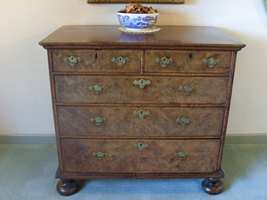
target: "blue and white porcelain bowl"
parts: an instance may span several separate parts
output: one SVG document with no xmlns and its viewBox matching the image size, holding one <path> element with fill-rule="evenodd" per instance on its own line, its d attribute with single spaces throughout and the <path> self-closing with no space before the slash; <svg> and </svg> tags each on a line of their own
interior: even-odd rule
<svg viewBox="0 0 267 200">
<path fill-rule="evenodd" d="M 147 14 L 141 14 L 127 13 L 117 12 L 118 19 L 121 26 L 126 28 L 133 29 L 145 29 L 153 27 L 156 24 L 159 13 Z"/>
</svg>

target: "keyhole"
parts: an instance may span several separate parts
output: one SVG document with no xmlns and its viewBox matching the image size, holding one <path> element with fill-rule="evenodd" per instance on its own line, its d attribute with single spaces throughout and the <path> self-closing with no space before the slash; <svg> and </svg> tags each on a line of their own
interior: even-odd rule
<svg viewBox="0 0 267 200">
<path fill-rule="evenodd" d="M 189 59 L 193 59 L 193 53 L 191 53 L 188 55 Z"/>
</svg>

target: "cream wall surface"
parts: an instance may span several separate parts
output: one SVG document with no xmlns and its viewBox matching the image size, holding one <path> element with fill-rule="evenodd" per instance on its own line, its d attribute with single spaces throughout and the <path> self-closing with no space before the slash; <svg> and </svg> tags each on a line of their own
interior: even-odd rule
<svg viewBox="0 0 267 200">
<path fill-rule="evenodd" d="M 88 5 L 85 0 L 23 0 L 19 1 L 5 1 L 1 3 L 0 22 L 1 35 L 0 40 L 1 53 L 0 58 L 0 135 L 31 135 L 54 134 L 54 130 L 48 74 L 46 52 L 38 44 L 38 42 L 61 25 L 72 24 L 117 24 L 115 13 L 123 5 Z M 161 11 L 159 22 L 162 25 L 194 25 L 222 27 L 236 35 L 243 42 L 247 44 L 247 48 L 240 52 L 237 65 L 229 123 L 228 134 L 262 134 L 267 133 L 267 15 L 262 0 L 187 0 L 186 5 L 153 5 Z"/>
</svg>

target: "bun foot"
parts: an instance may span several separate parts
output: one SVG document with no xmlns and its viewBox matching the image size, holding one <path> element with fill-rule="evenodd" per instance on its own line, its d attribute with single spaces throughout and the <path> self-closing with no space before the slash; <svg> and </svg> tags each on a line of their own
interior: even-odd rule
<svg viewBox="0 0 267 200">
<path fill-rule="evenodd" d="M 57 191 L 60 195 L 65 196 L 69 196 L 74 194 L 78 192 L 81 188 L 81 183 L 80 185 L 77 181 L 73 180 L 60 179 L 57 184 Z"/>
<path fill-rule="evenodd" d="M 221 178 L 206 178 L 208 179 L 204 179 L 202 183 L 202 187 L 205 192 L 212 195 L 220 194 L 224 190 L 224 186 L 223 182 Z"/>
</svg>

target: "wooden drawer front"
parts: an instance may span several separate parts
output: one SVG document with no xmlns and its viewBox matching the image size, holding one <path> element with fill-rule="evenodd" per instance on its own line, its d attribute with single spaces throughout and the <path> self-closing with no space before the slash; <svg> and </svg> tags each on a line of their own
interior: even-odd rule
<svg viewBox="0 0 267 200">
<path fill-rule="evenodd" d="M 142 51 L 130 50 L 103 50 L 99 51 L 93 50 L 55 50 L 53 53 L 53 67 L 54 71 L 77 72 L 140 72 Z"/>
<path fill-rule="evenodd" d="M 140 72 L 141 66 L 142 55 L 142 51 L 130 50 L 108 50 L 104 51 L 104 50 L 98 52 L 98 56 L 99 64 L 105 71 L 106 72 L 110 71 L 123 72 Z"/>
<path fill-rule="evenodd" d="M 56 88 L 56 97 L 58 102 L 79 103 L 224 103 L 226 100 L 226 95 L 228 82 L 228 78 L 193 78 L 189 77 L 185 78 L 155 77 L 136 77 L 128 76 L 130 77 L 116 76 L 111 77 L 105 76 L 55 76 Z"/>
<path fill-rule="evenodd" d="M 64 139 L 62 143 L 63 163 L 64 171 L 69 172 L 116 172 L 120 173 L 135 172 L 140 172 L 144 173 L 148 172 L 171 173 L 186 173 L 209 172 L 213 172 L 216 170 L 217 160 L 220 144 L 218 140 L 98 140 L 76 139 Z"/>
<path fill-rule="evenodd" d="M 230 66 L 231 58 L 231 52 L 217 52 L 195 51 L 179 51 L 154 50 L 150 51 L 146 51 L 145 58 L 146 63 L 145 64 L 145 72 L 173 72 L 206 73 L 223 73 L 228 71 Z"/>
<path fill-rule="evenodd" d="M 136 137 L 157 136 L 164 137 L 187 136 L 193 137 L 194 136 L 219 136 L 221 131 L 222 121 L 224 112 L 224 108 L 164 108 L 146 107 L 144 108 L 134 107 L 69 107 L 63 106 L 57 108 L 59 127 L 61 136 L 86 136 L 103 137 L 101 136 L 110 137 Z"/>
</svg>

